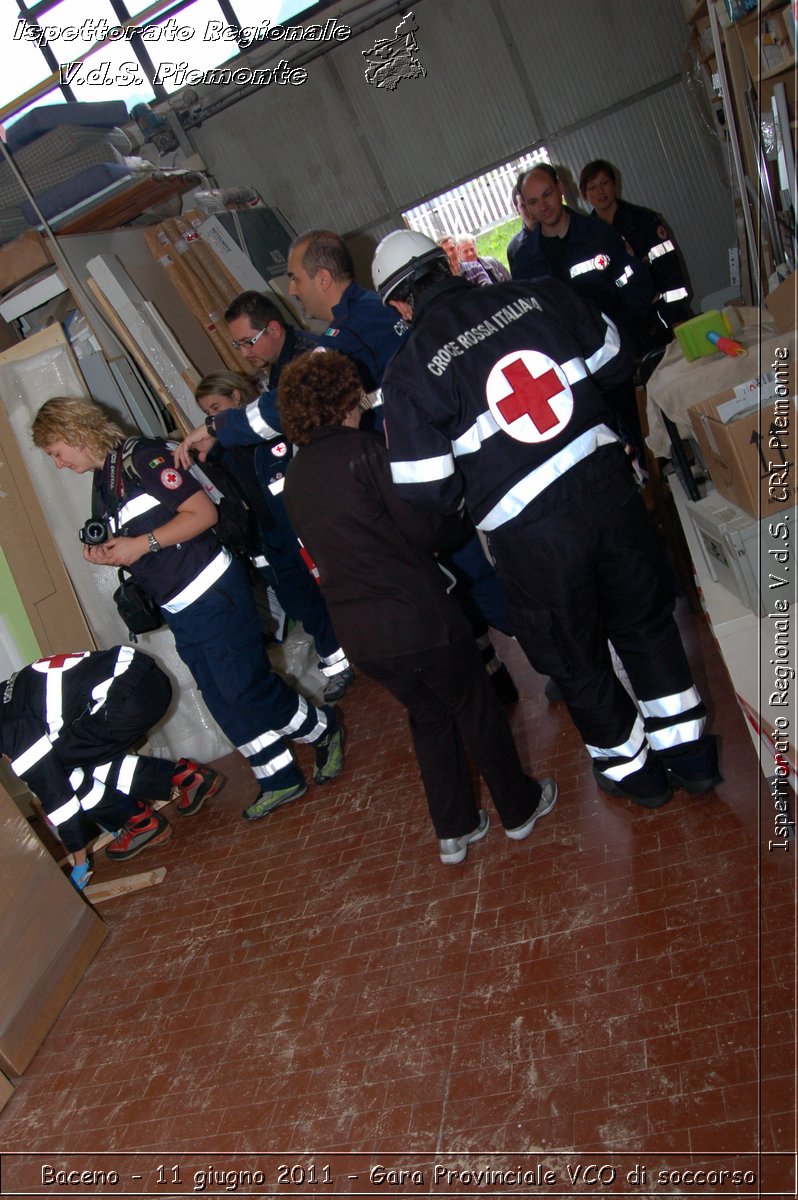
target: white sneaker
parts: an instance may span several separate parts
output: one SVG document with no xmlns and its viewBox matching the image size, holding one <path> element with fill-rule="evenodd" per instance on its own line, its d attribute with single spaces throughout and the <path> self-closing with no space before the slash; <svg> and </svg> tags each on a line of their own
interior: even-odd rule
<svg viewBox="0 0 798 1200">
<path fill-rule="evenodd" d="M 546 778 L 541 781 L 542 792 L 536 810 L 524 824 L 513 829 L 505 829 L 506 836 L 512 840 L 522 840 L 529 836 L 538 820 L 549 813 L 555 806 L 558 796 L 558 788 L 554 778 Z"/>
<path fill-rule="evenodd" d="M 489 816 L 485 810 L 480 810 L 479 817 L 479 823 L 476 829 L 471 832 L 458 838 L 439 839 L 440 854 L 441 862 L 448 865 L 462 862 L 466 857 L 469 845 L 484 838 L 488 831 L 489 825 Z"/>
</svg>

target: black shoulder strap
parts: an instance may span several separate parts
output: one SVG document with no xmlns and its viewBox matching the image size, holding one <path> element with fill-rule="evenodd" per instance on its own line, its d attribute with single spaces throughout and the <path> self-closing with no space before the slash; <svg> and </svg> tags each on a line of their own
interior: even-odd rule
<svg viewBox="0 0 798 1200">
<path fill-rule="evenodd" d="M 99 518 L 103 515 L 104 509 L 102 501 L 100 489 L 96 481 L 92 484 L 91 507 L 91 516 L 94 518 Z"/>
</svg>

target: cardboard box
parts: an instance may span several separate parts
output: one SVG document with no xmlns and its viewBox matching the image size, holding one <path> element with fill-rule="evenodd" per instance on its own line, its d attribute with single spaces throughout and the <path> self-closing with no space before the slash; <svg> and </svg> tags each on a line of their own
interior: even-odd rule
<svg viewBox="0 0 798 1200">
<path fill-rule="evenodd" d="M 51 265 L 51 260 L 45 241 L 38 232 L 32 230 L 21 235 L 13 241 L 0 247 L 0 294 L 3 294 Z"/>
<path fill-rule="evenodd" d="M 798 311 L 798 273 L 793 272 L 765 298 L 765 305 L 775 320 L 780 331 L 789 332 L 796 328 Z"/>
<path fill-rule="evenodd" d="M 704 498 L 689 505 L 689 512 L 709 577 L 735 595 L 758 617 L 764 617 L 770 610 L 774 596 L 770 583 L 770 572 L 780 573 L 772 552 L 791 554 L 782 536 L 786 533 L 790 544 L 794 537 L 794 525 L 791 511 L 785 511 L 776 519 L 768 512 L 759 521 L 713 490 Z M 785 582 L 778 590 L 778 597 L 795 605 L 798 579 L 793 571 L 784 572 Z"/>
<path fill-rule="evenodd" d="M 713 483 L 720 494 L 758 519 L 794 505 L 796 498 L 796 366 L 794 354 L 777 373 L 770 369 L 761 376 L 697 403 L 689 409 L 689 415 L 701 453 Z"/>
<path fill-rule="evenodd" d="M 751 14 L 735 25 L 752 80 L 757 84 L 763 75 L 770 71 L 788 68 L 794 51 L 788 28 L 780 12 L 776 11 L 765 15 L 758 12 Z"/>
</svg>

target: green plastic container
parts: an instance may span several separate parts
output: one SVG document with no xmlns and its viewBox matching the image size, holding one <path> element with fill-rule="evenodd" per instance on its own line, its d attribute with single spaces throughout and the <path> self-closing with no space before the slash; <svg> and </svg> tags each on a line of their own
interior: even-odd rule
<svg viewBox="0 0 798 1200">
<path fill-rule="evenodd" d="M 732 329 L 726 317 L 720 310 L 711 310 L 676 326 L 674 331 L 686 361 L 690 362 L 698 358 L 716 353 L 717 349 L 707 337 L 706 334 L 713 332 L 725 337 L 732 335 Z"/>
</svg>

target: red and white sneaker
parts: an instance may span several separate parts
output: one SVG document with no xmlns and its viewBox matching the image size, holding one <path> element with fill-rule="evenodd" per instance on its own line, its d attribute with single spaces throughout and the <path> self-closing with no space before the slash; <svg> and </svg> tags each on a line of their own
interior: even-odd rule
<svg viewBox="0 0 798 1200">
<path fill-rule="evenodd" d="M 113 840 L 106 848 L 105 852 L 108 858 L 115 861 L 122 861 L 137 855 L 148 846 L 160 844 L 168 840 L 171 836 L 173 831 L 169 822 L 151 807 L 139 802 L 139 812 L 128 820 Z"/>
<path fill-rule="evenodd" d="M 173 777 L 171 798 L 175 804 L 176 811 L 182 815 L 190 815 L 199 811 L 207 798 L 217 794 L 225 781 L 225 777 L 211 768 L 184 758 L 177 763 L 177 771 Z"/>
</svg>

